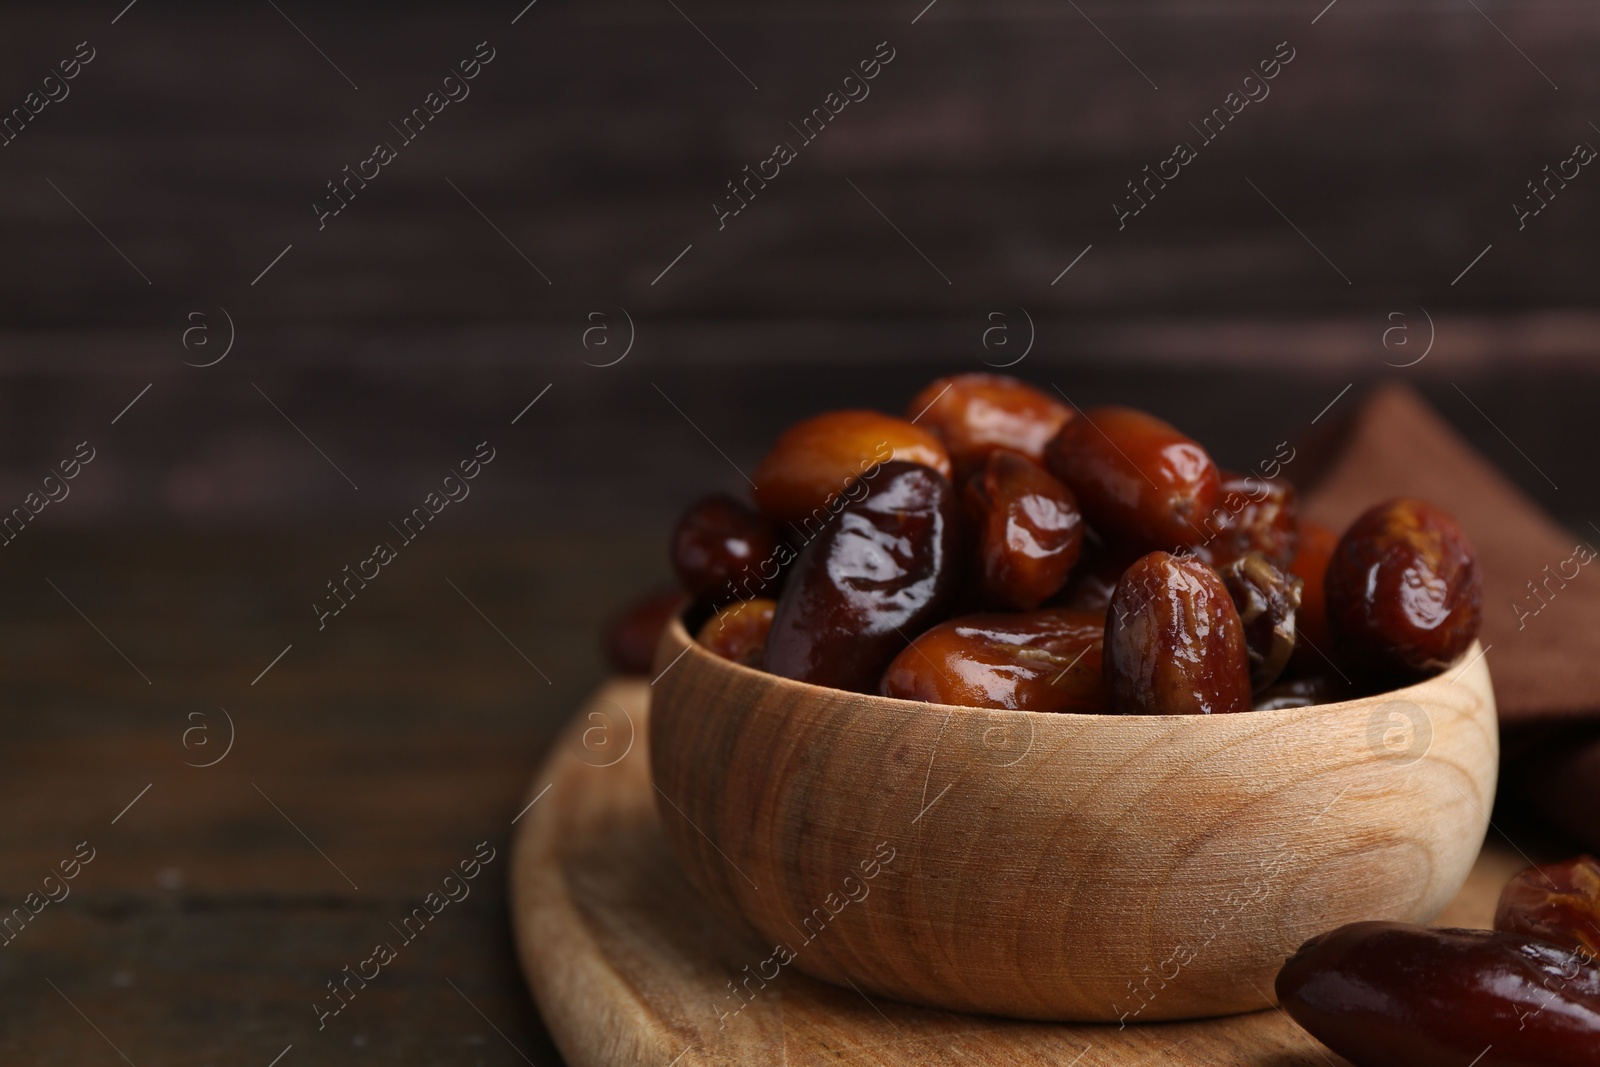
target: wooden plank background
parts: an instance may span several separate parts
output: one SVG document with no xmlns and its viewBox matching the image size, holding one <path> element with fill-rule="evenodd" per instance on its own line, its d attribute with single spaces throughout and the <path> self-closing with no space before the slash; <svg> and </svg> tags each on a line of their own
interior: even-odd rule
<svg viewBox="0 0 1600 1067">
<path fill-rule="evenodd" d="M 1247 464 L 1345 384 L 1398 374 L 1425 383 L 1458 426 L 1571 523 L 1584 514 L 1551 486 L 1596 487 L 1585 454 L 1556 440 L 1550 407 L 1593 386 L 1595 196 L 1585 170 L 1519 233 L 1511 205 L 1527 183 L 1588 137 L 1600 28 L 1578 0 L 1488 7 L 1460 2 L 1241 2 L 822 4 L 665 3 L 280 6 L 141 3 L 123 12 L 30 3 L 8 9 L 0 39 L 0 105 L 15 106 L 85 40 L 96 57 L 0 154 L 0 495 L 19 498 L 55 460 L 151 386 L 75 502 L 40 522 L 293 524 L 307 518 L 384 519 L 413 505 L 419 486 L 553 383 L 530 433 L 548 462 L 524 468 L 483 509 L 511 521 L 665 521 L 687 491 L 733 473 L 682 415 L 747 470 L 779 424 L 816 407 L 899 403 L 932 374 L 1008 362 L 1034 341 L 1018 372 L 1090 398 L 1138 396 Z M 1296 52 L 1270 89 L 1120 233 L 1110 204 L 1284 40 Z M 710 203 L 884 40 L 896 51 L 870 88 L 721 232 Z M 497 58 L 321 232 L 311 203 L 484 40 Z M 288 416 L 362 488 L 353 493 L 283 418 Z"/>
<path fill-rule="evenodd" d="M 1317 0 L 1144 0 L 1116 5 L 940 0 L 913 25 L 919 3 L 697 3 L 540 1 L 511 25 L 521 4 L 284 6 L 337 71 L 271 6 L 143 3 L 113 24 L 101 6 L 24 5 L 7 13 L 0 98 L 10 108 L 83 39 L 98 56 L 4 153 L 5 319 L 21 326 L 176 326 L 188 302 L 225 302 L 242 321 L 359 324 L 563 321 L 594 299 L 677 318 L 932 318 L 1020 302 L 1046 317 L 1385 313 L 1395 300 L 1459 314 L 1592 307 L 1590 234 L 1600 213 L 1586 171 L 1520 234 L 1511 205 L 1529 181 L 1591 139 L 1600 29 L 1582 0 L 1483 6 L 1449 0 L 1340 0 L 1316 22 Z M 744 165 L 763 158 L 882 40 L 897 57 L 746 212 L 719 233 L 710 204 Z M 1212 146 L 1120 234 L 1110 207 L 1145 164 L 1163 159 L 1282 40 L 1297 57 Z M 452 69 L 486 39 L 498 58 L 321 233 L 310 205 Z M 148 287 L 44 180 L 54 181 L 151 279 Z M 952 281 L 948 286 L 849 185 L 853 181 Z M 1253 181 L 1351 280 L 1348 286 L 1248 184 Z M 450 187 L 451 180 L 538 266 L 546 282 Z M 1491 241 L 1498 247 L 1460 286 L 1449 283 Z M 248 283 L 291 241 L 296 247 L 261 286 Z M 1087 243 L 1097 248 L 1061 285 L 1049 284 Z M 660 285 L 649 282 L 691 241 L 697 247 Z"/>
</svg>

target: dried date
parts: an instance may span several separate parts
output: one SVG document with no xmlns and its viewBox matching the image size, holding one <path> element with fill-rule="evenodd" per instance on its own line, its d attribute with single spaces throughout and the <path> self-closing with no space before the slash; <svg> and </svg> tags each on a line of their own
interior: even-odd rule
<svg viewBox="0 0 1600 1067">
<path fill-rule="evenodd" d="M 1375 680 L 1407 681 L 1436 672 L 1456 661 L 1475 640 L 1481 621 L 1481 580 L 1472 546 L 1454 518 L 1437 507 L 1416 499 L 1399 499 L 1375 506 L 1364 514 L 1340 537 L 1325 577 L 1327 611 L 1335 645 L 1341 659 Z"/>
<path fill-rule="evenodd" d="M 1301 580 L 1282 572 L 1261 552 L 1253 551 L 1219 568 L 1219 573 L 1232 598 L 1243 626 L 1248 652 L 1252 687 L 1257 694 L 1272 684 L 1287 666 L 1295 645 L 1296 613 L 1301 600 Z"/>
<path fill-rule="evenodd" d="M 780 538 L 775 521 L 727 494 L 715 494 L 702 498 L 690 506 L 680 519 L 673 535 L 671 561 L 685 588 L 698 600 L 716 603 L 732 600 L 740 594 L 734 583 L 742 579 L 747 586 L 752 580 L 775 589 L 783 557 L 779 552 Z M 785 544 L 785 556 L 793 553 Z"/>
<path fill-rule="evenodd" d="M 815 535 L 843 505 L 845 489 L 858 478 L 873 479 L 878 466 L 895 460 L 924 464 L 948 477 L 952 470 L 947 450 L 934 434 L 910 422 L 872 411 L 848 410 L 824 413 L 789 427 L 754 471 L 754 497 L 761 510 L 783 522 L 794 524 L 804 538 Z"/>
<path fill-rule="evenodd" d="M 1565 862 L 1532 867 L 1516 875 L 1503 890 L 1496 912 L 1495 929 L 1537 938 L 1584 953 L 1593 963 L 1600 954 L 1600 862 L 1590 855 Z"/>
<path fill-rule="evenodd" d="M 1328 627 L 1325 591 L 1325 579 L 1328 566 L 1338 542 L 1338 535 L 1327 527 L 1315 522 L 1302 521 L 1299 526 L 1296 551 L 1288 572 L 1302 581 L 1301 604 L 1296 616 L 1296 646 L 1290 662 L 1296 673 L 1311 674 L 1329 669 L 1334 648 Z"/>
<path fill-rule="evenodd" d="M 1091 525 L 1104 536 L 1149 549 L 1174 549 L 1200 544 L 1208 535 L 1202 523 L 1216 508 L 1221 491 L 1218 469 L 1202 447 L 1156 417 L 1130 408 L 1101 406 L 1067 422 L 1046 449 L 1047 467 L 1071 488 Z"/>
<path fill-rule="evenodd" d="M 723 608 L 703 625 L 697 635 L 698 642 L 721 657 L 754 668 L 761 667 L 776 605 L 775 601 L 764 597 L 731 604 Z"/>
<path fill-rule="evenodd" d="M 1100 613 L 1045 608 L 1034 612 L 977 614 L 951 620 L 927 630 L 896 656 L 883 676 L 880 692 L 886 696 L 944 704 L 1049 712 L 1097 713 L 1106 709 L 1101 657 L 1105 621 Z"/>
<path fill-rule="evenodd" d="M 1032 460 L 1005 448 L 991 452 L 983 468 L 969 479 L 962 494 L 976 557 L 975 575 L 981 599 L 988 607 L 1024 611 L 1035 608 L 1062 589 L 1079 557 L 1083 540 L 1083 519 L 1071 491 Z"/>
<path fill-rule="evenodd" d="M 650 594 L 630 604 L 607 620 L 602 630 L 602 651 L 612 668 L 626 674 L 648 674 L 662 634 L 671 619 L 689 603 L 689 599 L 681 590 L 673 589 Z"/>
<path fill-rule="evenodd" d="M 1126 714 L 1218 714 L 1251 710 L 1250 666 L 1243 627 L 1228 590 L 1216 572 L 1200 560 L 1157 551 L 1140 558 L 1121 576 L 1109 606 L 1104 651 L 1105 675 L 1111 711 Z"/>
<path fill-rule="evenodd" d="M 981 468 L 994 449 L 1011 449 L 1041 463 L 1046 445 L 1073 415 L 1071 409 L 1045 393 L 1010 376 L 974 373 L 937 379 L 920 391 L 907 406 L 906 417 L 932 429 L 945 443 L 958 475 L 964 477 Z"/>
<path fill-rule="evenodd" d="M 1253 551 L 1262 553 L 1279 569 L 1287 568 L 1295 553 L 1298 527 L 1298 498 L 1293 486 L 1284 479 L 1270 479 L 1224 471 L 1220 475 L 1220 504 L 1203 523 L 1207 531 L 1207 538 L 1195 548 L 1196 554 L 1218 568 Z"/>
<path fill-rule="evenodd" d="M 1286 963 L 1275 982 L 1282 1008 L 1298 1023 L 1334 1051 L 1362 1067 L 1591 1067 L 1600 1061 L 1600 968 L 1567 949 L 1519 935 L 1493 931 L 1434 929 L 1389 922 L 1365 922 L 1348 925 L 1308 941 Z"/>
<path fill-rule="evenodd" d="M 948 480 L 933 468 L 906 462 L 886 463 L 871 484 L 856 482 L 863 491 L 802 551 L 779 598 L 763 662 L 770 673 L 823 686 L 865 692 L 875 691 L 884 669 L 914 634 L 937 620 L 954 593 L 958 580 L 955 494 Z"/>
</svg>

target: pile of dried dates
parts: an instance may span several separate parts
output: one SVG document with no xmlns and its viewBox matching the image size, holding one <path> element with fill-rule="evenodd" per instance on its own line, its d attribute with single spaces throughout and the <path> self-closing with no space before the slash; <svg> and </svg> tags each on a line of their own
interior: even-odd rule
<svg viewBox="0 0 1600 1067">
<path fill-rule="evenodd" d="M 1255 474 L 1221 471 L 1202 446 L 1157 417 L 1124 406 L 1077 410 L 1020 380 L 984 373 L 937 379 L 909 402 L 904 419 L 866 410 L 831 411 L 788 428 L 754 472 L 754 506 L 727 495 L 707 496 L 688 507 L 672 536 L 671 559 L 685 595 L 655 599 L 613 628 L 611 642 L 625 667 L 643 670 L 662 619 L 687 604 L 701 644 L 734 662 L 812 684 L 936 703 L 1049 712 L 1209 714 L 1312 705 L 1393 687 L 1441 671 L 1472 645 L 1481 621 L 1481 585 L 1472 547 L 1453 517 L 1419 499 L 1390 500 L 1364 513 L 1342 536 L 1299 518 L 1296 489 L 1278 475 L 1287 444 Z"/>
<path fill-rule="evenodd" d="M 1348 925 L 1308 941 L 1284 966 L 1275 984 L 1283 1008 L 1312 1035 L 1359 1067 L 1595 1067 L 1600 1055 L 1600 861 L 1585 856 L 1566 863 L 1530 868 L 1514 878 L 1501 895 L 1493 930 L 1435 929 L 1389 922 L 1365 922 Z"/>
</svg>

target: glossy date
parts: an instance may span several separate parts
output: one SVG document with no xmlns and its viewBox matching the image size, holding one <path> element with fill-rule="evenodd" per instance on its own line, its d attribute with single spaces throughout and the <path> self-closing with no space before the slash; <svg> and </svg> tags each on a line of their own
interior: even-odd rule
<svg viewBox="0 0 1600 1067">
<path fill-rule="evenodd" d="M 1537 938 L 1587 954 L 1592 962 L 1600 955 L 1600 862 L 1590 855 L 1565 862 L 1532 867 L 1516 875 L 1504 889 L 1498 903 L 1495 926 L 1498 930 Z"/>
<path fill-rule="evenodd" d="M 1034 612 L 978 614 L 953 619 L 924 632 L 896 656 L 885 673 L 880 690 L 886 696 L 945 704 L 1049 712 L 1098 712 L 1106 710 L 1101 658 L 1105 621 L 1100 613 L 1045 608 Z"/>
<path fill-rule="evenodd" d="M 974 574 L 984 606 L 1016 611 L 1031 611 L 1061 589 L 1079 558 L 1084 534 L 1083 517 L 1070 490 L 1032 460 L 1007 448 L 992 451 L 982 469 L 969 479 L 963 489 L 963 504 L 968 520 L 975 561 Z"/>
<path fill-rule="evenodd" d="M 792 425 L 782 434 L 754 471 L 754 497 L 761 510 L 782 522 L 793 524 L 803 537 L 809 537 L 822 528 L 843 503 L 843 492 L 852 481 L 865 476 L 870 480 L 877 466 L 894 460 L 923 464 L 948 477 L 952 471 L 946 448 L 933 433 L 907 421 L 872 411 L 845 410 L 825 413 Z"/>
<path fill-rule="evenodd" d="M 1067 422 L 1045 451 L 1048 468 L 1071 488 L 1091 525 L 1107 539 L 1151 549 L 1173 549 L 1201 544 L 1209 535 L 1203 524 L 1220 499 L 1220 475 L 1206 450 L 1168 424 L 1142 411 L 1123 407 L 1099 407 Z"/>
<path fill-rule="evenodd" d="M 1328 620 L 1340 659 L 1374 679 L 1405 681 L 1444 669 L 1461 656 L 1476 638 L 1481 621 L 1481 580 L 1473 548 L 1455 519 L 1439 508 L 1418 499 L 1396 499 L 1369 509 L 1341 536 L 1326 571 L 1325 588 Z"/>
<path fill-rule="evenodd" d="M 1286 568 L 1295 554 L 1298 529 L 1298 497 L 1292 485 L 1283 479 L 1270 479 L 1224 471 L 1220 475 L 1220 504 L 1203 523 L 1207 533 L 1206 539 L 1195 547 L 1196 554 L 1219 568 L 1251 552 L 1261 552 L 1278 568 Z"/>
<path fill-rule="evenodd" d="M 1104 653 L 1105 675 L 1111 712 L 1126 714 L 1217 714 L 1250 711 L 1252 692 L 1248 651 L 1239 614 L 1223 581 L 1210 566 L 1193 557 L 1177 557 L 1158 550 L 1139 559 L 1121 576 L 1108 608 Z"/>
<path fill-rule="evenodd" d="M 780 538 L 775 521 L 727 494 L 714 494 L 697 500 L 684 512 L 673 534 L 671 562 L 685 588 L 696 599 L 714 603 L 730 601 L 740 594 L 736 583 L 775 583 L 780 575 L 780 566 L 794 554 L 786 544 L 779 553 Z"/>
<path fill-rule="evenodd" d="M 1308 941 L 1286 962 L 1275 983 L 1283 1010 L 1332 1050 L 1363 1067 L 1593 1067 L 1600 1059 L 1600 970 L 1588 959 L 1558 946 L 1515 934 L 1494 931 L 1438 929 L 1388 922 L 1364 922 L 1348 925 Z"/>
<path fill-rule="evenodd" d="M 851 487 L 860 491 L 801 553 L 778 600 L 763 664 L 773 674 L 825 686 L 862 692 L 875 692 L 885 668 L 913 635 L 937 620 L 958 586 L 956 497 L 948 480 L 936 470 L 914 463 L 892 462 L 884 464 L 869 486 L 863 478 Z"/>
<path fill-rule="evenodd" d="M 959 476 L 965 476 L 980 468 L 994 450 L 1002 448 L 1019 452 L 1041 463 L 1046 445 L 1073 415 L 1072 410 L 1053 397 L 1011 376 L 971 373 L 937 379 L 925 386 L 906 407 L 906 417 L 933 430 L 944 441 Z"/>
<path fill-rule="evenodd" d="M 1339 539 L 1336 533 L 1322 524 L 1303 520 L 1299 525 L 1295 554 L 1289 566 L 1289 573 L 1302 581 L 1301 605 L 1296 615 L 1296 647 L 1290 661 L 1297 673 L 1313 673 L 1329 670 L 1333 647 L 1328 625 L 1325 591 L 1325 580 L 1327 569 Z"/>
</svg>

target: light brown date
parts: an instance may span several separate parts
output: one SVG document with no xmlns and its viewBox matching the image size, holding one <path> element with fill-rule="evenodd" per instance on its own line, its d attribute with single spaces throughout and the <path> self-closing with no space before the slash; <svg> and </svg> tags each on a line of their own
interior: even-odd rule
<svg viewBox="0 0 1600 1067">
<path fill-rule="evenodd" d="M 1217 506 L 1220 495 L 1220 472 L 1202 447 L 1163 421 L 1141 411 L 1122 407 L 1099 407 L 1067 422 L 1046 449 L 1048 468 L 1071 488 L 1091 525 L 1106 538 L 1150 549 L 1174 549 L 1201 544 L 1209 535 L 1202 524 Z"/>
<path fill-rule="evenodd" d="M 858 478 L 870 482 L 877 467 L 893 460 L 920 463 L 949 478 L 952 470 L 947 450 L 933 433 L 909 422 L 873 411 L 845 410 L 822 414 L 795 424 L 783 433 L 754 471 L 754 496 L 761 510 L 783 522 L 794 524 L 804 537 L 812 537 L 843 507 L 846 488 Z"/>
<path fill-rule="evenodd" d="M 724 607 L 703 625 L 697 635 L 698 642 L 721 657 L 752 668 L 759 668 L 762 664 L 776 605 L 775 601 L 765 598 L 734 602 Z"/>
<path fill-rule="evenodd" d="M 883 677 L 880 692 L 886 696 L 944 704 L 1049 712 L 1097 713 L 1106 709 L 1101 659 L 1105 623 L 1102 614 L 1059 609 L 1046 609 L 1029 612 L 967 615 L 941 624 L 923 633 L 895 657 Z"/>
<path fill-rule="evenodd" d="M 937 379 L 920 391 L 907 406 L 906 417 L 932 429 L 945 443 L 959 478 L 978 470 L 996 448 L 1017 451 L 1041 463 L 1046 445 L 1073 415 L 1072 409 L 1045 393 L 1011 376 L 971 373 Z"/>
<path fill-rule="evenodd" d="M 1536 938 L 1566 947 L 1584 954 L 1594 963 L 1600 956 L 1600 862 L 1591 856 L 1583 856 L 1568 862 L 1531 867 L 1515 876 L 1502 892 L 1496 912 L 1495 929 Z"/>
<path fill-rule="evenodd" d="M 1222 580 L 1210 566 L 1192 557 L 1177 557 L 1158 550 L 1139 559 L 1121 576 L 1108 608 L 1104 653 L 1105 673 L 1110 709 L 1116 713 L 1173 715 L 1235 713 L 1251 710 L 1251 686 L 1248 650 L 1240 617 Z"/>
<path fill-rule="evenodd" d="M 975 575 L 981 598 L 987 607 L 1024 611 L 1034 609 L 1061 589 L 1078 560 L 1083 540 L 1083 519 L 1071 491 L 1032 460 L 1006 448 L 992 451 L 980 472 L 973 474 L 964 487 L 963 498 L 976 559 Z"/>
</svg>

